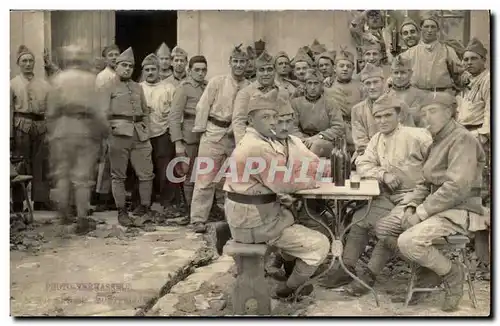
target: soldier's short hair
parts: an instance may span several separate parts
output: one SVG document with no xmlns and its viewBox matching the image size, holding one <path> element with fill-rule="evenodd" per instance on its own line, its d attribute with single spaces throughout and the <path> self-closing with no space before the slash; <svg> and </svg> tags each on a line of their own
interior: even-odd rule
<svg viewBox="0 0 500 326">
<path fill-rule="evenodd" d="M 188 67 L 191 69 L 194 64 L 197 63 L 206 63 L 204 64 L 208 65 L 206 58 L 202 55 L 198 55 L 191 57 L 188 64 Z"/>
</svg>

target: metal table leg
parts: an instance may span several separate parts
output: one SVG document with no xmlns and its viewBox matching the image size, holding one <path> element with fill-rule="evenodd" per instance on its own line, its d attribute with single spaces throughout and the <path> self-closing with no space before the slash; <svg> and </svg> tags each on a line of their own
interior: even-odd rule
<svg viewBox="0 0 500 326">
<path fill-rule="evenodd" d="M 353 273 L 347 269 L 343 261 L 342 254 L 342 252 L 338 257 L 341 266 L 347 274 L 349 274 L 353 279 L 357 281 L 372 292 L 375 298 L 376 303 L 378 308 L 380 306 L 377 294 L 375 290 L 363 281 L 360 279 Z M 371 209 L 372 201 L 373 200 L 369 200 L 368 202 L 368 206 L 367 210 L 365 214 L 361 219 L 353 221 L 343 230 L 340 236 L 340 240 L 342 241 L 342 240 L 349 229 L 354 225 L 358 223 L 367 217 Z M 340 220 L 340 218 L 337 219 Z"/>
</svg>

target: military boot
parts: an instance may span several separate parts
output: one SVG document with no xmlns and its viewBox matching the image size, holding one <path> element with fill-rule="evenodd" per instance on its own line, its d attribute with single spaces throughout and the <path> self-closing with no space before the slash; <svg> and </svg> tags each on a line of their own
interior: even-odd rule
<svg viewBox="0 0 500 326">
<path fill-rule="evenodd" d="M 289 263 L 294 263 L 293 271 L 288 279 L 285 283 L 280 285 L 276 290 L 275 297 L 288 300 L 293 298 L 295 293 L 297 289 L 307 282 L 314 273 L 318 267 L 308 265 L 301 260 L 297 259 L 292 262 L 285 261 L 285 267 L 288 262 Z M 311 283 L 302 288 L 300 292 L 296 294 L 298 297 L 310 295 L 313 292 L 314 288 Z"/>
<path fill-rule="evenodd" d="M 88 233 L 94 230 L 96 230 L 96 226 L 97 224 L 95 220 L 91 218 L 87 217 L 79 217 L 76 223 L 75 233 L 78 235 L 83 235 Z"/>
<path fill-rule="evenodd" d="M 353 296 L 359 297 L 369 292 L 369 289 L 364 286 L 360 283 L 355 280 L 346 288 L 346 292 Z M 361 280 L 369 286 L 371 287 L 375 284 L 376 276 L 369 268 L 364 268 L 360 274 L 361 275 L 357 275 Z"/>
<path fill-rule="evenodd" d="M 331 271 L 324 277 L 320 283 L 323 287 L 328 288 L 337 288 L 349 284 L 353 280 L 351 276 L 340 266 L 337 270 Z M 346 266 L 347 269 L 354 274 L 356 274 L 354 267 L 347 265 Z"/>
<path fill-rule="evenodd" d="M 120 207 L 122 208 L 118 208 L 118 220 L 119 224 L 126 227 L 131 226 L 133 225 L 133 221 L 129 215 L 126 207 Z"/>
<path fill-rule="evenodd" d="M 463 285 L 465 278 L 465 273 L 461 264 L 456 262 L 452 263 L 450 271 L 443 277 L 445 289 L 445 299 L 442 308 L 443 311 L 448 312 L 455 311 L 458 307 L 464 293 L 463 289 Z"/>
<path fill-rule="evenodd" d="M 205 233 L 207 228 L 206 229 L 206 224 L 202 222 L 196 222 L 194 223 L 193 224 L 193 229 L 195 233 Z"/>
</svg>

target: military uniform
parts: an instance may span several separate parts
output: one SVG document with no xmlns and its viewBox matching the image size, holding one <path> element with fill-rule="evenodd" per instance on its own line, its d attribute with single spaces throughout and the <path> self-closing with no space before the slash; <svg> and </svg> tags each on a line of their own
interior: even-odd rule
<svg viewBox="0 0 500 326">
<path fill-rule="evenodd" d="M 169 116 L 171 142 L 183 141 L 186 149 L 186 154 L 189 159 L 189 170 L 183 185 L 186 199 L 189 206 L 192 200 L 194 188 L 194 183 L 191 179 L 195 159 L 198 153 L 200 138 L 200 133 L 196 133 L 192 132 L 196 115 L 196 106 L 200 99 L 207 85 L 207 82 L 198 83 L 190 77 L 180 83 L 175 93 L 173 98 Z"/>
<path fill-rule="evenodd" d="M 101 156 L 99 159 L 99 164 L 96 188 L 96 193 L 103 197 L 104 201 L 108 202 L 112 196 L 111 185 L 111 168 L 109 158 L 109 150 L 107 141 L 105 139 L 101 146 Z M 107 84 L 115 80 L 119 80 L 114 69 L 108 66 L 107 65 L 104 69 L 97 74 L 96 83 L 96 87 L 101 90 L 103 90 Z M 106 55 L 107 51 L 114 49 L 119 50 L 115 44 L 110 46 L 106 47 L 103 54 Z M 99 206 L 96 210 L 102 210 Z"/>
<path fill-rule="evenodd" d="M 458 104 L 458 112 L 457 121 L 476 136 L 482 135 L 488 139 L 483 145 L 483 149 L 486 155 L 486 159 L 485 168 L 483 172 L 483 188 L 489 195 L 491 191 L 490 161 L 491 143 L 490 137 L 491 99 L 490 71 L 486 69 L 478 75 L 470 78 L 469 83 L 457 96 Z M 467 46 L 466 51 L 470 51 L 478 54 L 485 59 L 487 51 L 482 44 L 477 38 L 473 38 Z"/>
<path fill-rule="evenodd" d="M 306 62 L 310 68 L 312 67 L 314 62 L 313 61 L 309 55 L 305 52 L 303 48 L 300 48 L 294 58 L 292 60 L 290 65 L 295 66 L 296 63 L 301 62 Z M 294 81 L 296 85 L 295 86 L 295 92 L 292 97 L 292 98 L 304 96 L 305 94 L 305 82 L 298 80 L 298 79 Z"/>
<path fill-rule="evenodd" d="M 378 128 L 376 124 L 372 113 L 373 105 L 373 100 L 367 98 L 354 106 L 351 113 L 352 135 L 356 151 L 361 155 L 369 141 L 374 134 L 378 132 Z M 381 68 L 370 64 L 367 64 L 361 73 L 361 78 L 362 82 L 368 78 L 377 77 L 381 78 L 383 81 L 383 73 Z M 404 112 L 402 107 L 402 114 L 400 115 L 402 124 L 408 126 L 415 126 L 412 116 Z M 381 96 L 387 97 L 387 93 Z"/>
<path fill-rule="evenodd" d="M 111 129 L 111 135 L 109 139 L 112 185 L 113 195 L 120 214 L 123 216 L 127 214 L 125 206 L 125 182 L 128 163 L 130 161 L 139 180 L 139 189 L 141 205 L 148 209 L 151 203 L 152 181 L 154 177 L 152 159 L 152 148 L 149 138 L 149 120 L 150 110 L 147 104 L 142 87 L 137 83 L 130 80 L 117 80 L 107 85 L 108 94 L 110 99 L 109 117 Z M 134 63 L 133 50 L 129 48 L 117 58 L 117 63 L 124 61 Z"/>
<path fill-rule="evenodd" d="M 341 112 L 337 107 L 336 103 L 333 99 L 322 94 L 316 99 L 311 99 L 308 94 L 299 98 L 295 98 L 290 102 L 295 112 L 295 122 L 296 130 L 295 135 L 303 139 L 314 136 L 318 136 L 309 149 L 317 155 L 321 157 L 330 157 L 333 147 L 333 140 L 337 138 L 341 138 L 345 136 L 345 125 L 343 121 Z M 313 70 L 309 70 L 306 76 L 306 80 L 315 79 L 322 83 L 322 78 L 320 72 Z"/>
<path fill-rule="evenodd" d="M 174 144 L 170 140 L 168 116 L 176 86 L 174 86 L 163 81 L 159 81 L 153 84 L 143 80 L 140 84 L 142 87 L 147 105 L 151 111 L 149 118 L 149 135 L 153 153 L 153 161 L 156 172 L 155 177 L 156 188 L 161 198 L 160 202 L 164 206 L 174 198 L 177 187 L 168 180 L 165 172 L 169 163 L 175 156 L 175 149 Z M 142 61 L 142 66 L 151 65 L 155 65 L 159 67 L 157 58 L 154 54 L 150 54 Z"/>
<path fill-rule="evenodd" d="M 14 139 L 13 156 L 22 156 L 26 162 L 25 171 L 19 171 L 21 174 L 33 175 L 32 188 L 32 195 L 31 200 L 35 201 L 35 209 L 38 209 L 38 205 L 48 205 L 49 199 L 48 161 L 47 158 L 48 153 L 46 143 L 46 126 L 45 115 L 47 104 L 47 96 L 50 89 L 50 85 L 45 79 L 34 76 L 30 79 L 20 74 L 10 80 L 10 95 L 11 115 L 13 118 L 12 133 Z M 15 186 L 13 189 L 13 199 L 15 210 L 22 210 L 23 200 L 24 196 L 21 187 Z M 18 59 L 25 54 L 30 54 L 34 57 L 31 51 L 22 44 L 18 51 Z"/>
<path fill-rule="evenodd" d="M 257 80 L 239 91 L 234 102 L 234 106 L 232 118 L 232 124 L 236 145 L 242 139 L 245 133 L 247 124 L 249 99 L 256 93 L 266 93 L 274 89 L 278 89 L 278 93 L 280 98 L 280 105 L 290 105 L 288 92 L 284 89 L 280 89 L 276 85 L 264 86 Z M 258 68 L 265 65 L 273 65 L 274 58 L 265 51 L 256 59 L 256 67 Z"/>
<path fill-rule="evenodd" d="M 160 46 L 155 53 L 157 57 L 164 56 L 171 56 L 171 52 L 168 46 L 163 42 Z M 160 67 L 159 74 L 160 80 L 164 80 L 168 78 L 173 74 L 171 66 L 170 68 L 165 70 L 161 68 Z"/>
<path fill-rule="evenodd" d="M 281 253 L 288 259 L 298 258 L 293 271 L 286 283 L 287 288 L 295 289 L 305 282 L 311 276 L 326 257 L 329 249 L 328 238 L 320 233 L 294 223 L 294 217 L 290 210 L 278 201 L 274 194 L 292 194 L 298 190 L 314 188 L 316 183 L 314 176 L 317 170 L 319 162 L 318 157 L 308 150 L 297 137 L 290 136 L 288 140 L 288 154 L 280 151 L 281 146 L 276 146 L 276 141 L 264 137 L 253 128 L 249 126 L 245 135 L 230 157 L 236 164 L 237 177 L 227 178 L 223 189 L 228 193 L 225 205 L 225 211 L 230 230 L 234 240 L 243 243 L 266 243 L 280 249 Z M 250 110 L 267 109 L 276 108 L 277 90 L 264 95 L 258 93 L 251 99 Z M 293 171 L 289 182 L 278 177 L 273 179 L 270 174 L 271 162 L 277 160 L 282 166 L 289 162 L 293 165 Z M 242 178 L 247 160 L 252 157 L 261 157 L 265 159 L 267 165 L 263 171 L 249 176 L 248 180 Z M 311 159 L 307 181 L 298 182 L 298 180 L 304 157 Z M 260 197 L 274 197 L 260 204 L 246 202 L 247 197 L 255 200 Z"/>
<path fill-rule="evenodd" d="M 354 151 L 354 145 L 352 137 L 351 114 L 353 106 L 357 104 L 362 100 L 364 95 L 362 85 L 359 81 L 351 80 L 347 82 L 341 81 L 337 78 L 331 86 L 332 87 L 325 87 L 325 98 L 343 99 L 341 101 L 337 100 L 337 108 L 341 110 L 343 120 L 346 126 L 346 141 L 348 150 L 352 154 Z M 335 59 L 336 64 L 341 60 L 350 61 L 355 67 L 354 55 L 348 51 L 341 49 Z"/>
<path fill-rule="evenodd" d="M 463 274 L 457 265 L 452 266 L 452 262 L 441 253 L 438 249 L 431 245 L 434 239 L 459 233 L 466 235 L 470 232 L 485 230 L 489 224 L 489 215 L 484 215 L 480 194 L 481 180 L 481 173 L 485 160 L 484 152 L 476 138 L 452 118 L 433 138 L 433 142 L 426 161 L 422 169 L 423 177 L 417 184 L 414 190 L 406 195 L 401 203 L 402 207 L 416 207 L 416 212 L 411 218 L 417 217 L 419 221 L 412 221 L 412 225 L 405 232 L 402 228 L 403 213 L 391 214 L 378 221 L 378 236 L 398 236 L 398 247 L 402 254 L 408 259 L 443 276 L 447 288 L 444 310 L 453 310 L 463 295 Z M 451 106 L 455 100 L 452 96 L 445 93 L 428 99 L 422 106 L 438 103 Z"/>
<path fill-rule="evenodd" d="M 71 204 L 70 197 L 73 187 L 79 222 L 86 218 L 90 203 L 91 187 L 94 183 L 94 171 L 98 153 L 102 140 L 108 133 L 108 123 L 104 108 L 106 99 L 95 88 L 95 75 L 76 66 L 73 66 L 58 73 L 52 80 L 52 89 L 49 93 L 48 100 L 47 118 L 49 130 L 48 138 L 50 146 L 51 162 L 53 166 L 52 174 L 54 178 L 59 208 L 66 219 Z M 63 57 L 66 61 L 73 60 L 85 61 L 87 56 L 83 50 L 73 46 L 65 47 Z"/>
<path fill-rule="evenodd" d="M 438 40 L 428 44 L 424 43 L 422 39 L 419 44 L 402 53 L 401 56 L 411 62 L 413 73 L 411 81 L 412 85 L 429 93 L 447 91 L 454 96 L 454 82 L 453 75 L 461 73 L 463 69 L 460 61 L 454 49 L 443 43 Z M 422 22 L 428 19 L 433 20 L 439 25 L 439 19 L 432 17 L 423 17 Z"/>
<path fill-rule="evenodd" d="M 420 110 L 420 103 L 428 94 L 424 91 L 413 86 L 408 82 L 408 84 L 404 86 L 398 87 L 394 84 L 390 85 L 388 92 L 388 96 L 394 96 L 400 101 L 406 104 L 406 108 L 411 115 L 416 127 L 425 127 L 424 123 L 421 119 Z M 409 61 L 398 56 L 392 61 L 391 67 L 393 72 L 401 70 L 411 71 L 411 65 Z"/>
<path fill-rule="evenodd" d="M 428 150 L 432 142 L 431 134 L 425 129 L 404 126 L 399 125 L 391 133 L 385 134 L 378 132 L 371 138 L 363 155 L 356 157 L 356 168 L 361 177 L 379 180 L 381 187 L 381 195 L 374 199 L 368 216 L 363 219 L 367 211 L 366 206 L 354 212 L 353 221 L 360 221 L 352 227 L 348 235 L 343 255 L 343 259 L 348 269 L 354 272 L 359 258 L 364 251 L 369 239 L 369 231 L 375 229 L 378 221 L 389 214 L 396 214 L 402 211 L 403 207 L 399 205 L 406 193 L 412 191 L 416 183 L 422 176 L 422 167 L 426 159 Z M 373 285 L 376 276 L 380 273 L 391 257 L 396 246 L 396 238 L 391 239 L 388 246 L 385 242 L 385 238 L 381 235 L 374 249 L 366 270 L 360 276 L 367 283 Z M 373 114 L 401 105 L 397 99 L 388 97 L 382 97 L 373 104 Z M 351 282 L 351 277 L 341 270 L 333 272 L 325 286 L 330 287 L 336 287 Z M 393 191 L 384 182 L 384 176 L 387 172 L 399 178 L 401 185 Z M 353 283 L 352 290 L 362 292 L 367 290 Z"/>
<path fill-rule="evenodd" d="M 166 83 L 168 83 L 174 85 L 175 87 L 179 86 L 180 82 L 186 79 L 188 74 L 184 71 L 181 75 L 177 76 L 174 72 L 168 77 L 164 79 Z M 181 48 L 177 46 L 172 50 L 172 59 L 176 56 L 180 56 L 185 57 L 186 61 L 187 61 L 188 53 Z"/>
<path fill-rule="evenodd" d="M 198 157 L 206 158 L 214 162 L 214 169 L 207 174 L 201 175 L 196 175 L 193 197 L 191 205 L 191 223 L 195 224 L 206 223 L 208 219 L 210 210 L 212 206 L 217 183 L 213 183 L 225 159 L 231 154 L 235 146 L 234 139 L 231 128 L 231 121 L 233 113 L 234 103 L 237 93 L 243 88 L 249 85 L 249 81 L 245 79 L 237 81 L 230 74 L 214 77 L 209 81 L 196 107 L 196 114 L 193 132 L 202 132 L 198 154 Z M 232 57 L 247 58 L 246 53 L 237 48 L 232 52 Z M 217 192 L 218 200 L 222 200 L 222 192 Z"/>
</svg>

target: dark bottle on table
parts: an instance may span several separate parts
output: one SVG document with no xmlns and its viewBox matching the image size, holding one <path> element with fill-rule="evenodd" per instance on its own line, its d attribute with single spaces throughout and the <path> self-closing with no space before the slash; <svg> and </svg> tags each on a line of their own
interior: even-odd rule
<svg viewBox="0 0 500 326">
<path fill-rule="evenodd" d="M 344 175 L 345 180 L 349 180 L 350 179 L 351 171 L 351 157 L 348 152 L 347 149 L 346 139 L 342 137 L 341 142 L 341 150 L 344 157 L 345 171 L 345 177 Z"/>
<path fill-rule="evenodd" d="M 333 143 L 334 146 L 332 151 L 331 160 L 331 164 L 332 182 L 337 186 L 341 187 L 345 186 L 345 157 L 341 148 L 341 143 L 342 143 L 340 139 L 335 139 Z"/>
</svg>

